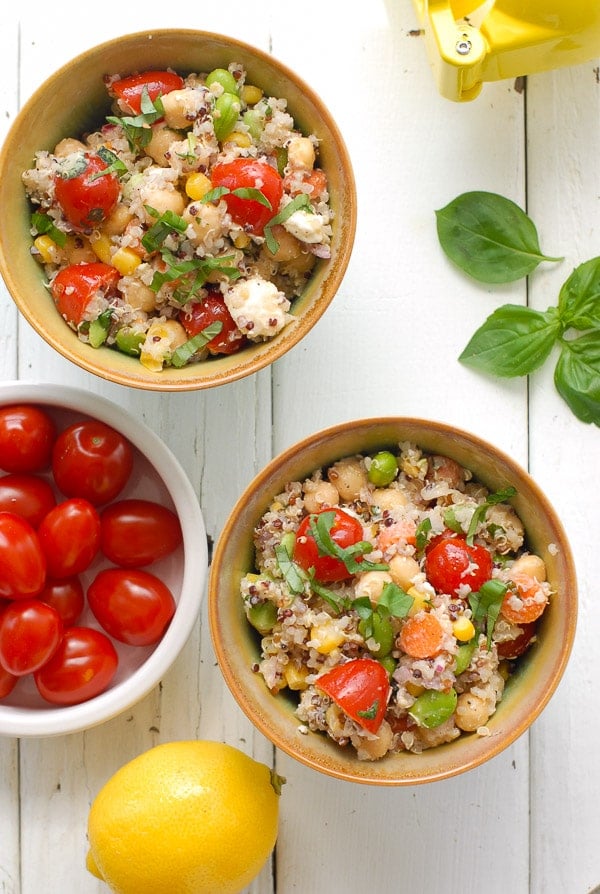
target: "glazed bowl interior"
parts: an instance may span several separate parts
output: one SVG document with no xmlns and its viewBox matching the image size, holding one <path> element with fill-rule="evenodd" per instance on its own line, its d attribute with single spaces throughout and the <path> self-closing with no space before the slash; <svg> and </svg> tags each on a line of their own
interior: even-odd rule
<svg viewBox="0 0 600 894">
<path fill-rule="evenodd" d="M 523 734 L 544 708 L 556 688 L 565 669 L 575 633 L 577 609 L 576 577 L 571 551 L 561 523 L 547 499 L 529 475 L 509 457 L 473 435 L 442 424 L 411 418 L 384 418 L 349 422 L 313 435 L 276 457 L 250 484 L 233 509 L 220 536 L 212 562 L 209 586 L 209 617 L 217 659 L 228 686 L 244 712 L 277 747 L 309 767 L 344 780 L 377 785 L 404 785 L 428 782 L 460 774 L 492 758 Z M 254 570 L 253 529 L 276 495 L 291 481 L 301 481 L 315 470 L 345 456 L 397 448 L 402 441 L 413 442 L 426 451 L 449 456 L 468 469 L 493 492 L 514 485 L 518 494 L 511 502 L 525 525 L 528 548 L 543 557 L 555 596 L 540 625 L 537 642 L 520 661 L 517 672 L 510 677 L 497 710 L 487 723 L 491 735 L 463 734 L 453 742 L 417 754 L 404 752 L 373 761 L 360 761 L 349 749 L 342 749 L 322 733 L 301 734 L 293 700 L 282 693 L 276 697 L 269 693 L 261 675 L 251 669 L 260 659 L 259 639 L 245 619 L 239 587 L 242 576 Z"/>
<path fill-rule="evenodd" d="M 342 137 L 329 111 L 310 87 L 286 67 L 264 52 L 229 37 L 194 30 L 166 29 L 127 35 L 94 47 L 73 59 L 51 76 L 29 99 L 14 121 L 0 153 L 0 208 L 12 210 L 0 216 L 0 271 L 10 293 L 24 317 L 53 348 L 79 366 L 103 378 L 132 387 L 160 391 L 199 390 L 238 379 L 262 369 L 292 348 L 314 325 L 332 301 L 344 275 L 351 253 L 356 225 L 356 191 L 350 160 Z M 62 137 L 79 135 L 97 126 L 111 110 L 103 79 L 104 75 L 170 67 L 184 74 L 225 67 L 234 60 L 244 64 L 249 81 L 263 88 L 266 94 L 287 98 L 289 111 L 303 132 L 315 134 L 319 141 L 319 163 L 327 175 L 334 218 L 330 260 L 318 262 L 305 289 L 292 308 L 296 320 L 284 328 L 274 339 L 247 347 L 238 353 L 183 367 L 165 369 L 159 374 L 146 370 L 136 359 L 106 347 L 92 349 L 81 341 L 56 312 L 44 282 L 44 272 L 31 255 L 30 208 L 20 176 L 32 165 L 36 151 L 51 150 Z"/>
<path fill-rule="evenodd" d="M 183 648 L 195 624 L 203 597 L 208 568 L 207 543 L 203 518 L 197 497 L 185 473 L 172 453 L 153 432 L 112 402 L 80 390 L 64 386 L 19 382 L 0 384 L 0 406 L 19 404 L 35 404 L 49 414 L 60 431 L 72 423 L 91 418 L 105 422 L 125 436 L 133 446 L 134 462 L 132 474 L 125 488 L 117 499 L 134 498 L 158 502 L 177 514 L 182 528 L 183 543 L 176 551 L 146 568 L 168 586 L 176 602 L 176 611 L 162 639 L 152 646 L 130 646 L 113 641 L 119 658 L 117 673 L 108 690 L 85 702 L 70 706 L 56 706 L 44 701 L 39 694 L 31 677 L 23 677 L 10 695 L 0 701 L 0 735 L 23 736 L 48 736 L 80 731 L 105 721 L 128 709 L 157 685 Z M 98 558 L 92 568 L 80 575 L 85 590 L 96 572 L 111 564 Z M 87 604 L 78 623 L 101 630 Z"/>
</svg>

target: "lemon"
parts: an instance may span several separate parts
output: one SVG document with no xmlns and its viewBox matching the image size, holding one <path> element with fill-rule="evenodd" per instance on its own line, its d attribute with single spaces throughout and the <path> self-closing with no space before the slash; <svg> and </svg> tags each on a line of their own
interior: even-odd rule
<svg viewBox="0 0 600 894">
<path fill-rule="evenodd" d="M 120 768 L 99 791 L 91 806 L 88 823 L 89 851 L 86 868 L 120 894 L 237 894 L 258 874 L 272 851 L 277 837 L 280 784 L 285 780 L 273 774 L 269 767 L 254 760 L 232 746 L 213 741 L 177 741 L 151 748 Z"/>
</svg>

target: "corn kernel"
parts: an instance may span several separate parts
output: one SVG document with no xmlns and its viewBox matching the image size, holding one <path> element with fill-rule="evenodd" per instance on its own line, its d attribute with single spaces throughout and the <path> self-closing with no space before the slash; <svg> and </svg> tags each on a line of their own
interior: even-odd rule
<svg viewBox="0 0 600 894">
<path fill-rule="evenodd" d="M 423 610 L 429 611 L 431 606 L 429 594 L 419 589 L 415 586 L 414 586 L 407 590 L 408 595 L 414 599 L 413 604 L 407 615 L 411 617 Z"/>
<path fill-rule="evenodd" d="M 270 511 L 276 512 L 280 511 L 284 508 L 282 503 L 279 501 L 274 501 L 270 506 Z"/>
<path fill-rule="evenodd" d="M 258 87 L 254 85 L 244 85 L 240 91 L 240 97 L 246 105 L 254 105 L 262 99 L 263 95 L 263 91 Z"/>
<path fill-rule="evenodd" d="M 416 698 L 424 691 L 424 687 L 414 683 L 412 681 L 408 681 L 405 685 L 405 687 L 409 694 Z"/>
<path fill-rule="evenodd" d="M 471 640 L 475 634 L 475 629 L 471 620 L 464 616 L 459 616 L 452 626 L 454 637 L 461 642 L 467 642 Z"/>
<path fill-rule="evenodd" d="M 345 640 L 345 634 L 339 627 L 332 622 L 326 622 L 322 624 L 313 626 L 310 633 L 310 644 L 314 649 L 321 654 L 329 654 Z"/>
<path fill-rule="evenodd" d="M 246 248 L 249 244 L 251 240 L 250 236 L 243 232 L 238 232 L 233 238 L 233 242 L 236 248 L 241 249 Z"/>
<path fill-rule="evenodd" d="M 298 691 L 306 689 L 308 686 L 306 679 L 309 673 L 309 669 L 304 667 L 297 667 L 293 664 L 287 664 L 283 672 L 288 688 L 292 690 Z"/>
<path fill-rule="evenodd" d="M 141 264 L 141 258 L 132 249 L 125 247 L 120 247 L 111 258 L 111 264 L 124 276 L 132 274 L 136 268 Z"/>
<path fill-rule="evenodd" d="M 232 131 L 227 137 L 224 142 L 227 143 L 233 143 L 240 148 L 249 148 L 252 144 L 252 140 L 249 134 L 241 131 Z"/>
<path fill-rule="evenodd" d="M 112 250 L 112 243 L 109 237 L 104 234 L 99 234 L 95 237 L 91 237 L 90 240 L 91 246 L 97 258 L 102 262 L 107 264 L 111 264 Z"/>
<path fill-rule="evenodd" d="M 43 263 L 57 263 L 57 254 L 58 248 L 55 242 L 47 235 L 41 235 L 35 238 L 33 243 L 40 256 Z"/>
<path fill-rule="evenodd" d="M 201 200 L 212 188 L 212 184 L 209 178 L 204 174 L 200 172 L 194 172 L 187 177 L 185 185 L 185 191 L 189 198 L 195 201 Z"/>
</svg>

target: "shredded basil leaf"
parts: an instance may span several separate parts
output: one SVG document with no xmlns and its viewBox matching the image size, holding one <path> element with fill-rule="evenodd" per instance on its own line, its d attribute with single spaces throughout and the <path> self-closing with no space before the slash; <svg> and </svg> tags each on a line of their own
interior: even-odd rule
<svg viewBox="0 0 600 894">
<path fill-rule="evenodd" d="M 56 227 L 52 218 L 46 214 L 38 212 L 33 212 L 31 216 L 31 222 L 38 234 L 47 235 L 60 247 L 64 247 L 66 243 L 66 234 Z"/>
<path fill-rule="evenodd" d="M 146 146 L 150 142 L 152 135 L 151 125 L 164 116 L 164 108 L 159 95 L 154 101 L 150 98 L 146 84 L 144 85 L 141 96 L 140 115 L 119 117 L 113 116 L 107 116 L 107 121 L 122 127 L 131 149 L 135 151 Z"/>
<path fill-rule="evenodd" d="M 217 335 L 221 332 L 223 325 L 221 321 L 215 321 L 208 326 L 195 336 L 176 349 L 171 356 L 171 365 L 177 368 L 183 367 L 197 351 L 201 349 Z"/>
<path fill-rule="evenodd" d="M 314 577 L 314 573 L 310 575 L 310 586 L 312 591 L 314 592 L 330 605 L 334 611 L 339 612 L 347 608 L 348 606 L 346 601 L 336 593 L 318 583 Z"/>
<path fill-rule="evenodd" d="M 103 145 L 97 149 L 97 155 L 107 164 L 106 168 L 93 174 L 88 178 L 90 182 L 100 178 L 109 174 L 115 174 L 119 177 L 127 173 L 128 169 L 122 160 L 120 160 L 116 154 Z"/>
<path fill-rule="evenodd" d="M 508 589 L 507 585 L 497 579 L 492 579 L 485 582 L 478 592 L 470 594 L 468 598 L 469 604 L 473 614 L 473 624 L 486 633 L 488 651 L 491 646 L 493 631 L 506 593 Z"/>
<path fill-rule="evenodd" d="M 371 563 L 365 560 L 359 563 L 354 557 L 361 556 L 372 551 L 373 547 L 368 541 L 360 541 L 348 547 L 340 547 L 332 537 L 330 533 L 335 521 L 335 512 L 331 511 L 311 516 L 309 527 L 318 549 L 320 555 L 330 556 L 341 560 L 350 574 L 359 573 L 368 570 L 387 570 L 387 564 L 379 563 Z"/>
<path fill-rule="evenodd" d="M 279 244 L 273 235 L 272 231 L 272 227 L 283 223 L 287 220 L 298 210 L 305 210 L 313 214 L 313 210 L 308 197 L 306 193 L 301 193 L 296 196 L 277 214 L 268 222 L 264 229 L 265 240 L 267 247 L 271 253 L 275 254 L 279 248 Z"/>
<path fill-rule="evenodd" d="M 414 603 L 414 598 L 408 595 L 403 589 L 393 582 L 389 582 L 385 584 L 377 604 L 377 611 L 381 614 L 382 609 L 387 610 L 391 616 L 398 618 L 402 618 L 407 616 Z"/>
<path fill-rule="evenodd" d="M 293 560 L 283 541 L 275 546 L 274 551 L 278 566 L 286 582 L 292 593 L 297 594 L 303 593 L 306 578 L 303 572 L 300 568 Z"/>
<path fill-rule="evenodd" d="M 428 536 L 432 528 L 432 524 L 430 518 L 424 518 L 419 524 L 416 529 L 415 536 L 416 545 L 418 552 L 422 552 L 427 545 L 428 540 Z"/>
<path fill-rule="evenodd" d="M 489 508 L 505 501 L 515 496 L 517 492 L 514 487 L 511 486 L 489 495 L 484 502 L 477 507 L 472 516 L 467 533 L 466 540 L 467 544 L 472 546 L 478 526 L 484 519 Z"/>
<path fill-rule="evenodd" d="M 171 210 L 168 210 L 159 215 L 157 211 L 150 206 L 145 206 L 148 213 L 158 219 L 155 222 L 144 235 L 141 240 L 142 244 L 147 251 L 151 252 L 156 251 L 170 234 L 174 233 L 184 234 L 188 225 L 182 217 Z"/>
<path fill-rule="evenodd" d="M 377 715 L 378 710 L 379 706 L 379 699 L 376 699 L 368 709 L 363 711 L 356 711 L 357 715 L 364 719 L 374 719 Z"/>
<path fill-rule="evenodd" d="M 462 527 L 459 521 L 457 520 L 454 507 L 451 506 L 446 509 L 443 514 L 443 518 L 445 526 L 456 533 L 463 533 Z"/>
<path fill-rule="evenodd" d="M 233 256 L 194 258 L 182 261 L 166 249 L 162 247 L 161 255 L 167 266 L 166 271 L 155 271 L 150 287 L 156 293 L 163 284 L 177 280 L 182 281 L 172 295 L 178 303 L 185 304 L 205 283 L 212 272 L 217 271 L 229 277 L 232 281 L 237 279 L 241 274 L 237 267 L 229 266 L 227 262 L 233 260 Z"/>
</svg>

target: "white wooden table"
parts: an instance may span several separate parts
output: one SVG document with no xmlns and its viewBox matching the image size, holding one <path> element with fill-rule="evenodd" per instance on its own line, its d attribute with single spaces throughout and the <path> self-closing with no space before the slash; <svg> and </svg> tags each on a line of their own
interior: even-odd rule
<svg viewBox="0 0 600 894">
<path fill-rule="evenodd" d="M 258 45 L 297 71 L 329 105 L 345 136 L 358 179 L 359 219 L 353 258 L 338 296 L 312 333 L 272 369 L 206 394 L 145 394 L 105 382 L 81 371 L 51 350 L 18 315 L 5 289 L 0 286 L 0 378 L 67 382 L 111 398 L 154 427 L 179 458 L 197 490 L 210 535 L 215 539 L 239 492 L 274 453 L 324 426 L 368 415 L 416 415 L 454 424 L 489 439 L 528 468 L 559 511 L 570 538 L 580 575 L 580 622 L 570 665 L 553 700 L 529 732 L 491 763 L 457 778 L 427 786 L 385 790 L 339 782 L 311 771 L 277 752 L 253 729 L 229 694 L 214 661 L 204 608 L 188 645 L 160 687 L 129 712 L 90 732 L 43 740 L 0 739 L 0 893 L 9 894 L 99 894 L 107 889 L 84 870 L 87 812 L 96 791 L 120 765 L 158 742 L 193 737 L 221 739 L 275 765 L 287 779 L 281 805 L 281 828 L 274 861 L 248 889 L 253 894 L 356 894 L 366 890 L 388 894 L 506 894 L 586 894 L 599 884 L 600 698 L 595 670 L 600 652 L 600 610 L 598 596 L 598 429 L 579 423 L 554 390 L 551 363 L 527 380 L 493 381 L 456 362 L 470 335 L 497 306 L 508 301 L 547 309 L 573 266 L 600 253 L 600 92 L 596 62 L 530 78 L 523 93 L 509 81 L 486 86 L 475 103 L 456 105 L 437 95 L 410 0 L 372 0 L 362 8 L 307 0 L 300 6 L 265 0 L 175 6 L 135 3 L 89 6 L 66 0 L 57 5 L 34 1 L 4 4 L 0 32 L 0 138 L 6 132 L 19 106 L 47 75 L 81 50 L 119 34 L 155 27 L 190 27 L 220 32 Z M 501 192 L 529 210 L 548 254 L 565 254 L 564 263 L 538 269 L 528 286 L 481 288 L 450 267 L 436 241 L 434 210 L 469 188 Z"/>
</svg>

